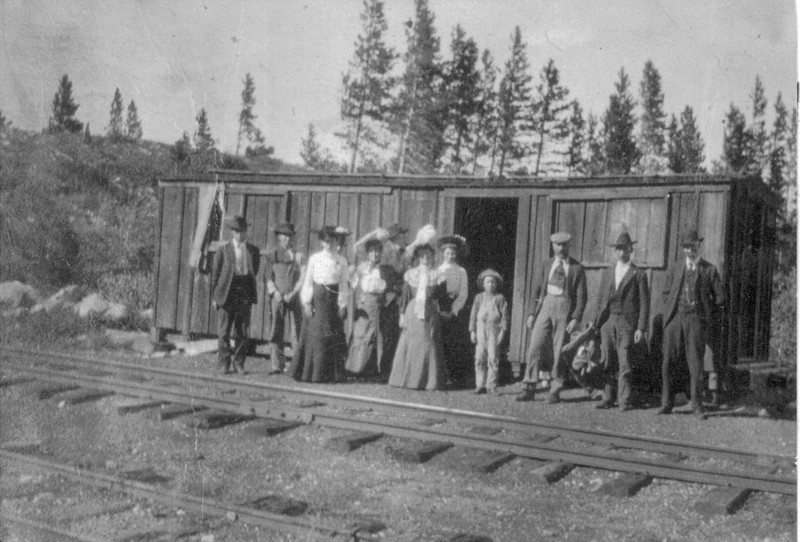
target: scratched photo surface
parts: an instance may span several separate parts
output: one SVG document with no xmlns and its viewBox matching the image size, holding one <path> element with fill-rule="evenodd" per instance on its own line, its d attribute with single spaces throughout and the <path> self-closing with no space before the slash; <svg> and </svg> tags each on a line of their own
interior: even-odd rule
<svg viewBox="0 0 800 542">
<path fill-rule="evenodd" d="M 0 539 L 7 540 L 318 540 L 794 540 L 796 535 L 796 318 L 798 30 L 796 2 L 737 0 L 207 0 L 0 0 L 0 465 Z M 604 306 L 618 257 L 620 238 L 631 243 L 640 329 L 628 329 L 631 375 L 624 386 L 618 362 L 606 362 Z M 683 247 L 696 247 L 716 310 L 699 332 L 705 353 L 688 352 L 669 326 L 697 301 L 679 287 L 694 255 Z M 579 315 L 546 330 L 554 293 L 581 297 Z M 419 294 L 420 258 L 414 247 L 433 244 L 430 293 Z M 553 291 L 557 239 L 566 239 L 572 265 Z M 333 238 L 337 274 L 315 283 Z M 475 322 L 496 301 L 497 329 Z M 489 274 L 503 302 L 484 292 Z M 673 396 L 661 389 L 665 375 L 672 379 Z"/>
</svg>

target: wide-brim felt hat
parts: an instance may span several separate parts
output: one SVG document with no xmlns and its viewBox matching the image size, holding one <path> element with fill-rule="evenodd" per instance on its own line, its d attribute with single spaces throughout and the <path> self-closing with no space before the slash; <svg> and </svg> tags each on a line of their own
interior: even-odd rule
<svg viewBox="0 0 800 542">
<path fill-rule="evenodd" d="M 569 242 L 572 240 L 572 236 L 570 233 L 563 231 L 559 231 L 552 234 L 550 238 L 551 242 L 561 244 Z"/>
<path fill-rule="evenodd" d="M 610 247 L 628 246 L 632 245 L 636 243 L 636 241 L 632 240 L 630 236 L 627 232 L 622 232 L 617 238 L 616 242 L 609 245 Z"/>
<path fill-rule="evenodd" d="M 477 282 L 478 287 L 481 288 L 486 277 L 493 277 L 497 280 L 498 284 L 498 288 L 502 286 L 503 282 L 503 277 L 495 270 L 490 268 L 483 271 L 478 275 Z"/>
<path fill-rule="evenodd" d="M 327 239 L 336 238 L 343 242 L 350 233 L 348 229 L 341 226 L 336 226 L 326 225 L 317 230 L 314 230 L 318 235 L 320 239 Z"/>
<path fill-rule="evenodd" d="M 703 241 L 703 237 L 699 237 L 697 230 L 692 230 L 681 237 L 680 243 L 682 247 L 688 245 L 695 245 L 700 243 Z"/>
<path fill-rule="evenodd" d="M 366 252 L 370 252 L 376 249 L 383 249 L 383 241 L 376 239 L 370 239 L 365 243 L 364 248 Z"/>
<path fill-rule="evenodd" d="M 275 234 L 281 234 L 289 236 L 295 235 L 295 229 L 293 224 L 289 223 L 283 223 L 274 228 L 273 230 Z"/>
<path fill-rule="evenodd" d="M 249 226 L 244 217 L 239 215 L 235 215 L 227 220 L 227 224 L 231 230 L 236 231 L 245 231 Z"/>
</svg>

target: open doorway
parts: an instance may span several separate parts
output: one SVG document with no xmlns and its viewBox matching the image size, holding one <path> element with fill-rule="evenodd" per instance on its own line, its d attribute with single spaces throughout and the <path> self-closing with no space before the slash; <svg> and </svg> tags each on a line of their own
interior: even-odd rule
<svg viewBox="0 0 800 542">
<path fill-rule="evenodd" d="M 503 278 L 503 293 L 510 305 L 512 301 L 515 260 L 515 252 L 518 204 L 518 198 L 456 198 L 454 224 L 454 233 L 461 235 L 468 240 L 469 252 L 461 257 L 461 265 L 466 269 L 470 282 L 470 304 L 478 288 L 475 282 L 479 273 L 484 269 L 491 267 L 500 273 Z"/>
</svg>

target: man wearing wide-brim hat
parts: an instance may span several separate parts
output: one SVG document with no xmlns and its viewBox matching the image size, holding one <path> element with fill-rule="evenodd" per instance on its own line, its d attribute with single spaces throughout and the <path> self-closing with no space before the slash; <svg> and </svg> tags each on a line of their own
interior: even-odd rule
<svg viewBox="0 0 800 542">
<path fill-rule="evenodd" d="M 517 397 L 517 401 L 533 401 L 540 368 L 547 367 L 546 360 L 552 354 L 551 385 L 547 403 L 557 403 L 560 399 L 559 394 L 569 373 L 569 367 L 562 358 L 561 351 L 564 340 L 568 334 L 579 328 L 587 300 L 587 289 L 584 269 L 580 263 L 568 255 L 572 236 L 569 232 L 560 231 L 550 235 L 554 256 L 540 265 L 535 271 L 531 300 L 528 305 L 533 308 L 527 319 L 527 327 L 532 329 L 524 379 L 524 392 Z M 548 351 L 548 345 L 552 345 L 552 352 Z"/>
<path fill-rule="evenodd" d="M 617 398 L 620 410 L 628 410 L 631 406 L 631 366 L 629 356 L 632 346 L 636 343 L 641 343 L 645 338 L 649 323 L 649 312 L 650 296 L 646 272 L 634 264 L 631 259 L 635 242 L 627 232 L 622 232 L 611 246 L 615 253 L 615 263 L 606 268 L 602 273 L 595 311 L 594 327 L 599 330 L 601 339 L 601 360 L 604 388 L 602 401 L 595 408 L 604 409 L 612 408 Z"/>
<path fill-rule="evenodd" d="M 683 257 L 672 264 L 666 275 L 662 293 L 662 301 L 664 309 L 664 347 L 662 367 L 662 404 L 658 414 L 670 414 L 674 405 L 675 391 L 672 387 L 672 372 L 685 359 L 689 369 L 690 379 L 690 404 L 696 416 L 704 418 L 702 399 L 703 364 L 706 346 L 718 332 L 719 320 L 724 302 L 724 292 L 719 274 L 715 266 L 699 257 L 699 248 L 702 240 L 696 231 L 691 231 L 681 237 L 680 243 Z"/>
<path fill-rule="evenodd" d="M 267 251 L 263 280 L 269 301 L 269 309 L 265 315 L 264 327 L 266 340 L 270 343 L 271 374 L 277 374 L 285 369 L 286 364 L 283 348 L 288 342 L 296 352 L 302 317 L 302 309 L 298 296 L 302 284 L 300 280 L 304 263 L 304 255 L 295 250 L 292 243 L 295 235 L 294 224 L 284 222 L 273 229 L 278 244 Z"/>
<path fill-rule="evenodd" d="M 244 361 L 248 349 L 251 306 L 257 303 L 257 292 L 255 278 L 259 270 L 260 256 L 259 248 L 244 241 L 248 224 L 243 216 L 234 216 L 225 223 L 231 230 L 231 240 L 220 247 L 214 257 L 211 289 L 212 301 L 218 312 L 218 328 L 219 344 L 218 348 L 219 372 L 226 374 L 231 372 L 231 362 L 235 371 L 244 373 Z M 232 351 L 230 341 L 232 337 L 234 342 Z"/>
</svg>

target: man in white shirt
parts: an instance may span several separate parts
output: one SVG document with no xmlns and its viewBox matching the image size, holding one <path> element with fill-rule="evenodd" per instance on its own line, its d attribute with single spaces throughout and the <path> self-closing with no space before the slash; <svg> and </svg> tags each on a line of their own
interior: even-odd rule
<svg viewBox="0 0 800 542">
<path fill-rule="evenodd" d="M 533 401 L 540 368 L 546 366 L 545 360 L 550 354 L 546 346 L 552 344 L 552 355 L 551 386 L 547 403 L 557 403 L 560 399 L 559 395 L 570 370 L 561 356 L 561 349 L 566 335 L 579 328 L 586 304 L 587 292 L 585 273 L 581 264 L 569 256 L 571 234 L 564 232 L 557 232 L 551 235 L 551 241 L 554 257 L 542 263 L 534 277 L 531 300 L 528 305 L 532 310 L 527 319 L 527 327 L 532 328 L 531 339 L 523 381 L 524 387 L 523 393 L 515 399 L 519 401 Z"/>
<path fill-rule="evenodd" d="M 616 262 L 604 270 L 601 279 L 597 300 L 594 327 L 599 330 L 601 341 L 601 362 L 604 374 L 604 387 L 603 400 L 595 407 L 599 409 L 612 408 L 616 397 L 621 411 L 630 410 L 631 379 L 630 351 L 633 345 L 640 343 L 645 339 L 649 323 L 649 313 L 650 297 L 646 272 L 631 261 L 635 241 L 625 232 L 619 235 L 614 245 Z"/>
</svg>

